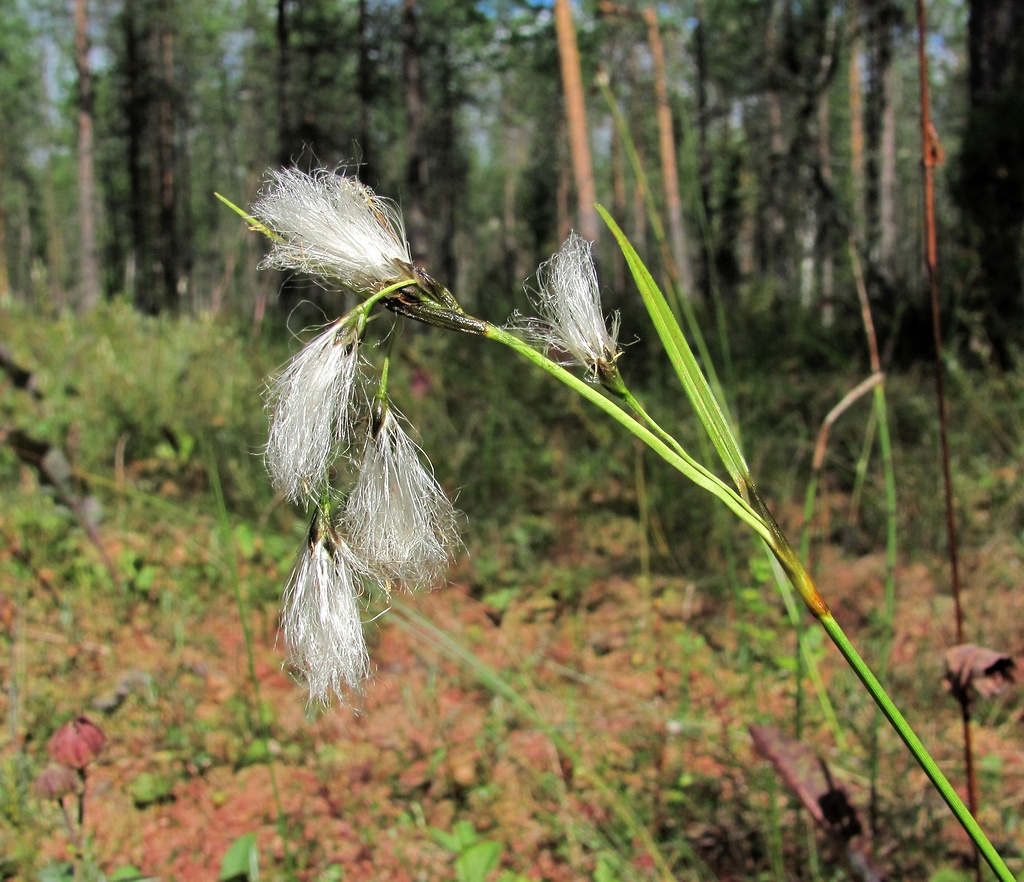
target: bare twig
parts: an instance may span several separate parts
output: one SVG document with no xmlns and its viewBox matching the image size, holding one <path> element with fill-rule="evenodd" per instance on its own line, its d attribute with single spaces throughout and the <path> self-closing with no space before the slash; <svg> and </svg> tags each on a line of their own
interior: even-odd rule
<svg viewBox="0 0 1024 882">
<path fill-rule="evenodd" d="M 938 289 L 937 244 L 934 197 L 934 169 L 942 160 L 942 151 L 931 119 L 926 48 L 926 14 L 923 0 L 916 1 L 919 42 L 920 121 L 923 177 L 924 181 L 925 263 L 931 305 L 934 346 L 934 370 L 939 423 L 949 562 L 955 614 L 956 644 L 964 644 L 962 601 L 958 559 L 958 541 L 953 499 L 942 353 L 942 341 Z M 960 701 L 961 708 L 968 807 L 971 814 L 977 817 L 978 807 L 977 783 L 973 753 L 970 704 L 966 701 Z M 976 879 L 981 880 L 981 867 L 976 850 L 974 856 Z"/>
</svg>

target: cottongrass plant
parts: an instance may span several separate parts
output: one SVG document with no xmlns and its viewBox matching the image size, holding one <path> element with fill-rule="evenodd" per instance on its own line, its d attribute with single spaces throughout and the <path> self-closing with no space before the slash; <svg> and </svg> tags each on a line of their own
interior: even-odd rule
<svg viewBox="0 0 1024 882">
<path fill-rule="evenodd" d="M 602 312 L 599 287 L 590 243 L 572 231 L 565 242 L 553 256 L 539 267 L 537 274 L 538 287 L 532 296 L 541 314 L 540 319 L 527 320 L 525 328 L 527 333 L 549 348 L 567 355 L 565 363 L 583 366 L 596 378 L 606 374 L 613 368 L 621 353 L 618 342 L 619 314 L 614 312 L 609 323 Z"/>
<path fill-rule="evenodd" d="M 270 173 L 268 187 L 253 207 L 253 215 L 276 234 L 274 245 L 262 263 L 261 267 L 294 270 L 327 279 L 358 292 L 374 292 L 381 284 L 408 275 L 412 262 L 401 215 L 392 203 L 380 197 L 355 178 L 323 169 L 307 174 L 297 169 L 286 169 Z"/>
<path fill-rule="evenodd" d="M 622 250 L 669 359 L 734 486 L 730 486 L 688 454 L 683 446 L 650 418 L 629 391 L 619 370 L 618 319 L 605 323 L 589 245 L 574 234 L 539 272 L 537 301 L 541 316 L 506 328 L 465 314 L 450 291 L 412 264 L 398 213 L 355 179 L 323 170 L 310 174 L 287 170 L 271 174 L 269 187 L 250 215 L 234 208 L 275 243 L 264 265 L 300 270 L 357 293 L 363 300 L 334 326 L 361 341 L 371 312 L 378 306 L 439 328 L 473 334 L 505 345 L 570 388 L 624 427 L 691 481 L 713 494 L 764 541 L 812 614 L 841 653 L 1002 882 L 1014 882 L 1004 862 L 835 619 L 821 594 L 759 494 L 738 444 L 660 288 L 614 221 L 598 208 Z M 414 446 L 387 405 L 385 368 L 376 414 L 360 457 L 354 463 L 356 474 L 339 526 L 331 523 L 329 499 L 318 502 L 309 538 L 286 590 L 284 628 L 291 660 L 305 674 L 314 700 L 356 688 L 370 672 L 359 617 L 359 585 L 375 584 L 387 594 L 395 580 L 414 588 L 440 574 L 454 539 L 454 517 Z M 272 461 L 279 465 L 275 480 L 286 492 L 297 485 L 326 487 L 313 472 L 325 467 L 325 439 L 345 441 L 338 431 L 348 404 L 325 400 L 345 386 L 328 350 L 335 343 L 321 334 L 308 357 L 298 356 L 276 387 L 277 436 Z M 538 349 L 558 349 L 586 369 L 583 380 Z M 328 415 L 304 423 L 309 406 L 300 399 L 307 384 Z M 281 444 L 313 445 L 312 454 L 284 452 Z"/>
<path fill-rule="evenodd" d="M 267 396 L 270 424 L 265 460 L 274 485 L 292 502 L 319 501 L 326 488 L 330 466 L 337 452 L 350 444 L 357 413 L 359 354 L 359 339 L 345 324 L 336 323 L 305 346 L 269 385 Z"/>
<path fill-rule="evenodd" d="M 412 590 L 437 582 L 451 558 L 451 551 L 457 539 L 456 512 L 431 471 L 423 465 L 417 446 L 402 426 L 399 415 L 391 407 L 384 407 L 371 422 L 358 468 L 358 477 L 346 500 L 342 523 L 351 543 L 360 550 L 361 558 L 372 576 L 388 592 L 396 582 Z"/>
<path fill-rule="evenodd" d="M 359 690 L 369 674 L 369 658 L 364 637 L 358 600 L 360 592 L 360 565 L 351 549 L 331 525 L 329 510 L 316 510 L 306 542 L 285 589 L 283 600 L 282 628 L 288 651 L 289 662 L 305 675 L 311 700 L 327 703 L 331 694 L 342 695 L 345 689 Z"/>
<path fill-rule="evenodd" d="M 412 590 L 429 586 L 441 577 L 457 540 L 455 511 L 387 400 L 385 371 L 372 413 L 364 390 L 372 382 L 360 353 L 370 312 L 379 301 L 399 313 L 417 310 L 418 290 L 435 284 L 413 267 L 399 211 L 355 178 L 321 169 L 311 174 L 289 168 L 272 174 L 249 219 L 274 242 L 262 266 L 303 272 L 360 295 L 361 304 L 312 338 L 268 385 L 269 435 L 264 457 L 274 486 L 289 500 L 313 510 L 309 534 L 285 589 L 282 629 L 290 664 L 306 679 L 311 701 L 323 702 L 359 691 L 371 672 L 361 622 L 361 601 L 369 601 L 369 588 L 376 587 L 386 598 L 397 584 Z M 347 493 L 330 486 L 333 472 L 355 476 Z M 337 522 L 331 520 L 337 496 L 344 497 Z M 360 450 L 357 438 L 359 424 L 368 428 Z"/>
</svg>

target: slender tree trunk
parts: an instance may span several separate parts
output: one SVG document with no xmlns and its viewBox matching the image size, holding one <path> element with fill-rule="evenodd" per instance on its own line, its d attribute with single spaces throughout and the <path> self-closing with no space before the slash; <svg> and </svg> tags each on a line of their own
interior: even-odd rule
<svg viewBox="0 0 1024 882">
<path fill-rule="evenodd" d="M 891 282 L 889 256 L 886 252 L 886 238 L 893 235 L 885 227 L 891 223 L 891 202 L 893 195 L 885 190 L 894 183 L 886 169 L 886 116 L 890 113 L 893 51 L 893 10 L 889 0 L 870 0 L 867 9 L 867 31 L 869 43 L 869 68 L 867 102 L 865 108 L 865 192 L 866 244 L 874 266 L 886 282 Z"/>
<path fill-rule="evenodd" d="M 895 71 L 891 62 L 884 73 L 883 88 L 886 100 L 881 122 L 879 169 L 880 182 L 879 203 L 879 261 L 883 274 L 890 280 L 894 279 L 896 274 L 895 262 L 897 233 L 896 198 L 897 185 L 896 178 L 896 108 Z"/>
<path fill-rule="evenodd" d="M 168 307 L 177 308 L 180 299 L 179 288 L 181 277 L 182 244 L 179 240 L 177 225 L 177 203 L 174 136 L 175 132 L 174 108 L 172 102 L 176 86 L 173 67 L 173 36 L 168 26 L 163 24 L 159 33 L 159 42 L 162 84 L 158 107 L 158 137 L 157 162 L 159 179 L 158 186 L 158 205 L 157 250 L 162 272 L 163 302 L 158 308 Z"/>
<path fill-rule="evenodd" d="M 786 142 L 783 130 L 783 112 L 779 69 L 778 28 L 775 5 L 773 1 L 770 5 L 765 36 L 766 56 L 771 69 L 770 84 L 765 96 L 770 134 L 769 143 L 767 200 L 763 202 L 764 220 L 763 240 L 761 260 L 762 269 L 772 277 L 783 280 L 788 284 L 792 277 L 792 234 L 787 223 L 786 208 L 790 200 L 785 184 Z"/>
<path fill-rule="evenodd" d="M 358 138 L 361 155 L 361 176 L 373 183 L 375 175 L 373 167 L 370 112 L 373 99 L 372 73 L 369 19 L 367 0 L 358 0 L 358 44 L 357 89 L 359 104 Z"/>
<path fill-rule="evenodd" d="M 402 32 L 405 97 L 407 161 L 406 166 L 406 182 L 408 189 L 408 201 L 405 205 L 406 227 L 413 258 L 419 260 L 424 258 L 428 248 L 426 211 L 424 202 L 428 176 L 428 165 L 424 139 L 424 120 L 423 93 L 417 0 L 403 0 Z"/>
<path fill-rule="evenodd" d="M 43 206 L 46 228 L 45 239 L 48 295 L 53 309 L 62 310 L 68 305 L 64 281 L 66 277 L 66 250 L 64 244 L 64 218 L 58 206 L 54 178 L 54 164 L 52 160 L 47 163 L 44 183 Z"/>
<path fill-rule="evenodd" d="M 580 235 L 593 242 L 598 236 L 598 221 L 595 207 L 596 191 L 593 174 L 580 61 L 569 0 L 555 0 L 554 9 L 556 32 L 560 59 L 572 163 L 575 181 Z"/>
<path fill-rule="evenodd" d="M 995 360 L 1005 367 L 1014 363 L 1014 349 L 1021 344 L 1020 328 L 1024 325 L 1024 292 L 1022 286 L 1021 236 L 1024 231 L 1024 114 L 1024 4 L 1018 0 L 971 0 L 969 26 L 970 104 L 961 153 L 957 199 L 972 226 L 970 232 L 978 251 L 980 276 L 970 295 L 969 306 L 979 314 Z"/>
<path fill-rule="evenodd" d="M 100 300 L 100 286 L 96 252 L 93 141 L 93 98 L 91 74 L 89 63 L 88 14 L 88 0 L 75 0 L 75 56 L 77 72 L 77 164 L 79 205 L 78 210 L 80 241 L 80 261 L 77 291 L 77 306 L 82 311 L 92 310 Z"/>
<path fill-rule="evenodd" d="M 709 148 L 710 115 L 708 97 L 708 83 L 709 75 L 707 62 L 705 8 L 704 0 L 697 0 L 695 14 L 697 21 L 694 33 L 696 76 L 698 155 L 700 196 L 707 231 L 714 229 L 711 195 L 712 163 Z M 705 300 L 710 302 L 716 271 L 714 249 L 710 243 L 703 243 L 703 247 L 699 248 L 701 271 L 701 287 Z"/>
<path fill-rule="evenodd" d="M 653 60 L 660 156 L 672 255 L 676 266 L 681 287 L 686 297 L 695 297 L 694 279 L 687 238 L 684 227 L 679 187 L 678 168 L 671 113 L 668 98 L 663 47 L 655 8 L 649 7 L 644 10 L 644 19 L 648 29 L 648 38 Z"/>
<path fill-rule="evenodd" d="M 149 201 L 143 173 L 143 153 L 149 101 L 145 84 L 146 70 L 144 41 L 139 20 L 138 0 L 125 0 L 122 23 L 125 43 L 125 78 L 126 158 L 129 182 L 129 209 L 131 232 L 131 246 L 127 257 L 126 284 L 137 306 L 145 312 L 153 311 L 153 283 L 149 255 L 149 239 L 146 218 L 146 207 Z"/>
<path fill-rule="evenodd" d="M 850 57 L 848 82 L 849 94 L 851 179 L 853 212 L 853 230 L 856 241 L 863 244 L 865 240 L 865 184 L 864 127 L 862 89 L 862 71 L 861 58 L 862 48 L 859 6 L 857 0 L 851 0 L 849 25 Z"/>
<path fill-rule="evenodd" d="M 566 239 L 573 228 L 572 213 L 570 205 L 572 189 L 572 173 L 571 162 L 565 154 L 565 132 L 563 128 L 564 124 L 560 122 L 558 126 L 558 166 L 559 174 L 556 195 L 556 231 L 559 244 Z"/>
<path fill-rule="evenodd" d="M 455 115 L 457 98 L 454 93 L 452 78 L 453 74 L 453 61 L 446 54 L 440 65 L 440 107 L 437 113 L 437 135 L 436 144 L 439 162 L 443 164 L 446 174 L 439 175 L 432 192 L 437 201 L 438 215 L 435 259 L 444 278 L 458 279 L 455 245 L 458 192 L 461 176 L 456 137 Z"/>
<path fill-rule="evenodd" d="M 294 159 L 291 154 L 292 146 L 291 103 L 289 99 L 289 86 L 291 71 L 290 37 L 288 15 L 288 0 L 277 0 L 276 11 L 277 79 L 278 163 L 282 166 L 288 166 Z"/>
<path fill-rule="evenodd" d="M 830 205 L 820 204 L 820 221 L 817 233 L 817 244 L 820 268 L 820 290 L 821 322 L 824 327 L 831 327 L 834 322 L 834 258 L 832 238 L 832 225 L 830 221 Z M 823 90 L 818 99 L 817 119 L 818 127 L 818 160 L 821 176 L 827 187 L 832 188 L 832 173 L 830 139 L 829 95 L 827 90 Z"/>
<path fill-rule="evenodd" d="M 624 224 L 627 216 L 627 192 L 624 153 L 624 146 L 617 126 L 612 129 L 611 154 L 613 182 L 612 199 L 612 209 L 615 218 L 619 219 L 620 224 Z M 625 259 L 620 249 L 616 248 L 614 252 L 614 279 L 615 291 L 626 291 L 626 266 Z"/>
<path fill-rule="evenodd" d="M 520 170 L 522 165 L 521 156 L 520 134 L 512 122 L 514 115 L 514 95 L 506 80 L 501 86 L 501 109 L 500 124 L 505 137 L 500 139 L 501 165 L 503 172 L 502 225 L 501 243 L 502 247 L 503 291 L 513 291 L 519 280 L 518 267 L 519 240 L 516 207 L 516 193 Z"/>
</svg>

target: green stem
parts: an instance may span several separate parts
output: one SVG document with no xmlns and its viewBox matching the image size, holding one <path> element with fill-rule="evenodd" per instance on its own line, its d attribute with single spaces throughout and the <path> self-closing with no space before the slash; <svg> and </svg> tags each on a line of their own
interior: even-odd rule
<svg viewBox="0 0 1024 882">
<path fill-rule="evenodd" d="M 659 433 L 640 423 L 619 405 L 512 334 L 498 327 L 486 324 L 483 335 L 512 349 L 571 388 L 617 421 L 693 482 L 717 496 L 744 522 L 764 539 L 796 589 L 906 746 L 970 837 L 1001 882 L 1015 882 L 1006 865 L 919 739 L 835 620 L 794 550 L 754 488 L 750 488 L 752 506 L 714 476 L 696 467 L 678 453 L 675 445 L 666 443 Z"/>
<path fill-rule="evenodd" d="M 652 429 L 640 423 L 628 412 L 597 390 L 542 354 L 509 332 L 494 325 L 485 324 L 482 335 L 509 347 L 571 388 L 618 422 L 694 483 L 717 497 L 745 523 L 773 547 L 778 547 L 777 538 L 768 523 L 735 491 L 704 468 L 695 466 L 692 461 L 680 455 L 673 445 L 668 444 Z"/>
<path fill-rule="evenodd" d="M 897 733 L 970 837 L 997 877 L 1004 882 L 1015 882 L 1014 878 L 996 850 L 912 729 L 829 612 L 818 619 L 833 642 L 871 695 L 883 714 Z"/>
</svg>

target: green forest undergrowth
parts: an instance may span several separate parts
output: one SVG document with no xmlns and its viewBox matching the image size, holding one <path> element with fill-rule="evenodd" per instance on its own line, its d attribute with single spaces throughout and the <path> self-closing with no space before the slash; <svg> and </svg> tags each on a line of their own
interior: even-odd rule
<svg viewBox="0 0 1024 882">
<path fill-rule="evenodd" d="M 97 877 L 129 868 L 168 879 L 213 878 L 242 844 L 270 879 L 659 879 L 655 850 L 679 879 L 863 879 L 852 867 L 861 859 L 897 878 L 970 879 L 968 842 L 839 659 L 807 620 L 801 632 L 814 672 L 794 659 L 795 638 L 762 551 L 705 496 L 507 354 L 422 332 L 401 338 L 402 408 L 460 511 L 464 548 L 444 587 L 365 614 L 377 672 L 356 707 L 306 708 L 306 692 L 283 668 L 276 610 L 304 525 L 269 486 L 259 452 L 266 434 L 262 384 L 297 347 L 208 317 L 149 319 L 116 302 L 79 319 L 0 310 L 6 371 L 0 380 L 0 582 L 4 727 L 0 745 L 0 877 Z M 897 477 L 900 545 L 894 622 L 883 617 L 886 519 L 881 470 L 868 438 L 870 399 L 854 405 L 832 428 L 810 532 L 811 564 L 839 618 L 870 659 L 883 644 L 891 647 L 887 683 L 906 714 L 955 785 L 963 780 L 959 708 L 943 687 L 943 653 L 954 643 L 934 402 L 929 370 L 910 368 L 885 382 Z M 1024 561 L 1024 379 L 949 365 L 951 440 L 970 641 L 1016 656 L 1022 652 L 1020 580 Z M 761 490 L 787 532 L 798 536 L 820 421 L 862 375 L 809 369 L 796 352 L 784 377 L 738 366 L 733 403 Z M 1022 870 L 1024 759 L 1021 692 L 1011 689 L 974 704 L 983 825 L 1015 873 Z M 107 742 L 87 774 L 81 839 L 68 834 L 58 802 L 40 795 L 34 783 L 48 765 L 47 742 L 61 724 L 81 713 L 103 728 Z M 796 733 L 845 794 L 862 833 L 847 837 L 816 827 L 777 760 Z M 651 373 L 643 385 L 644 403 L 670 430 L 699 450 L 698 433 L 668 379 Z M 878 791 L 871 794 L 868 756 L 874 738 L 879 745 Z M 244 628 L 252 629 L 253 661 L 247 662 Z"/>
</svg>

